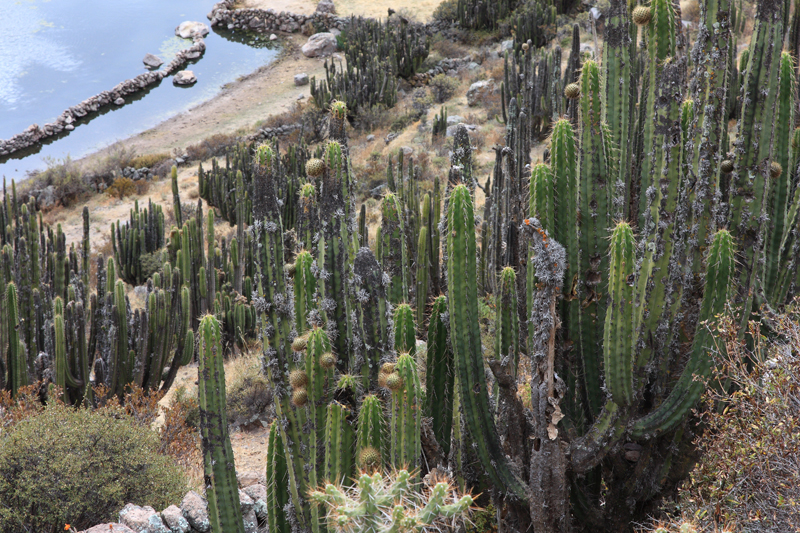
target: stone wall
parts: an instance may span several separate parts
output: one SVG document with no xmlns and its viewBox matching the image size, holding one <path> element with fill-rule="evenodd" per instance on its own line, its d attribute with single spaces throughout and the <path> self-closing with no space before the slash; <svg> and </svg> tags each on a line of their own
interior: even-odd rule
<svg viewBox="0 0 800 533">
<path fill-rule="evenodd" d="M 235 29 L 252 31 L 265 34 L 281 32 L 286 33 L 293 33 L 301 31 L 307 35 L 333 29 L 343 30 L 350 19 L 327 13 L 316 12 L 310 15 L 282 12 L 278 13 L 272 9 L 233 9 L 234 0 L 222 0 L 213 6 L 212 10 L 207 16 L 212 27 L 218 27 L 231 30 Z"/>
<path fill-rule="evenodd" d="M 163 68 L 157 71 L 146 72 L 135 77 L 121 82 L 110 90 L 101 92 L 66 110 L 53 122 L 40 126 L 36 124 L 31 125 L 25 131 L 6 140 L 0 140 L 0 156 L 4 156 L 34 145 L 49 137 L 75 128 L 74 123 L 80 118 L 92 112 L 97 112 L 100 108 L 114 104 L 121 106 L 124 102 L 124 97 L 137 92 L 149 86 L 159 82 L 164 78 L 178 71 L 188 61 L 199 57 L 205 52 L 205 44 L 202 37 L 196 35 L 193 39 L 193 45 L 179 52 L 174 59 Z"/>
</svg>

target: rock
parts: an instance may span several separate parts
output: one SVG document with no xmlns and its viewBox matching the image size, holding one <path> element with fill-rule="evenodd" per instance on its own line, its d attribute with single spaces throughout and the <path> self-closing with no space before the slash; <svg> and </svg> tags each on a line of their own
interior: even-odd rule
<svg viewBox="0 0 800 533">
<path fill-rule="evenodd" d="M 297 98 L 297 100 L 301 100 L 305 98 L 305 97 L 304 93 L 300 93 Z"/>
<path fill-rule="evenodd" d="M 190 529 L 190 526 L 188 522 L 183 516 L 180 509 L 176 505 L 172 505 L 161 512 L 161 517 L 163 521 L 169 528 L 172 533 L 188 533 Z"/>
<path fill-rule="evenodd" d="M 307 73 L 302 73 L 294 75 L 294 83 L 296 86 L 300 86 L 307 85 L 309 82 L 309 78 Z"/>
<path fill-rule="evenodd" d="M 143 62 L 146 67 L 152 69 L 157 69 L 163 64 L 163 60 L 157 56 L 150 53 L 147 53 L 143 59 Z"/>
<path fill-rule="evenodd" d="M 333 53 L 337 50 L 337 44 L 335 36 L 331 33 L 327 32 L 313 34 L 308 40 L 307 43 L 302 46 L 301 51 L 307 57 L 311 58 L 327 56 Z"/>
<path fill-rule="evenodd" d="M 247 513 L 243 513 L 243 517 L 244 527 L 245 533 L 257 533 L 258 529 L 258 519 L 256 514 L 252 509 Z"/>
<path fill-rule="evenodd" d="M 316 8 L 316 12 L 320 13 L 324 13 L 335 14 L 336 10 L 335 6 L 332 0 L 320 0 Z"/>
<path fill-rule="evenodd" d="M 276 36 L 273 32 L 271 35 L 270 33 L 269 39 L 270 41 L 274 41 L 278 39 L 277 34 Z"/>
<path fill-rule="evenodd" d="M 458 127 L 458 125 L 451 125 L 453 126 L 448 126 L 446 132 L 446 137 L 453 137 Z M 474 125 L 465 125 L 468 131 L 475 131 L 478 127 Z"/>
<path fill-rule="evenodd" d="M 467 64 L 467 69 L 470 70 L 474 70 L 478 69 L 480 65 L 478 63 L 474 61 Z"/>
<path fill-rule="evenodd" d="M 175 30 L 175 34 L 182 38 L 193 38 L 197 35 L 204 37 L 209 34 L 210 28 L 205 24 L 200 22 L 188 21 L 183 21 Z"/>
<path fill-rule="evenodd" d="M 456 125 L 460 123 L 464 120 L 461 116 L 457 115 L 451 115 L 447 117 L 447 122 L 448 126 L 451 125 Z"/>
<path fill-rule="evenodd" d="M 595 52 L 595 48 L 593 44 L 589 43 L 581 43 L 580 46 L 580 52 L 583 53 L 590 53 L 594 58 Z"/>
<path fill-rule="evenodd" d="M 121 106 L 125 104 L 125 100 L 121 97 L 115 99 L 113 103 L 118 106 Z"/>
<path fill-rule="evenodd" d="M 137 533 L 170 533 L 154 509 L 148 506 L 140 507 L 129 502 L 119 513 L 119 522 Z"/>
<path fill-rule="evenodd" d="M 185 496 L 180 506 L 181 512 L 192 528 L 201 533 L 207 533 L 211 531 L 211 527 L 208 516 L 206 501 L 195 491 L 190 491 Z"/>
<path fill-rule="evenodd" d="M 240 505 L 242 515 L 246 515 L 252 511 L 254 503 L 253 499 L 246 493 L 243 490 L 239 489 L 239 493 Z"/>
<path fill-rule="evenodd" d="M 72 124 L 68 124 L 63 128 L 66 129 L 67 131 L 71 131 L 74 130 L 74 126 Z"/>
<path fill-rule="evenodd" d="M 176 166 L 179 165 L 183 164 L 185 161 L 185 159 L 181 157 L 177 157 L 176 156 L 175 161 Z"/>
<path fill-rule="evenodd" d="M 591 16 L 596 20 L 600 19 L 603 15 L 601 11 L 596 7 L 591 7 L 590 12 Z"/>
<path fill-rule="evenodd" d="M 513 39 L 509 39 L 501 42 L 500 47 L 501 52 L 514 49 L 513 48 Z"/>
<path fill-rule="evenodd" d="M 173 84 L 182 86 L 189 85 L 196 83 L 197 79 L 192 70 L 183 70 L 178 72 L 177 72 L 173 78 Z"/>
<path fill-rule="evenodd" d="M 375 135 L 371 134 L 367 136 L 366 139 L 367 142 L 373 142 L 375 139 Z"/>
<path fill-rule="evenodd" d="M 370 195 L 372 198 L 379 199 L 383 197 L 385 192 L 387 188 L 387 184 L 382 184 L 370 190 Z"/>
<path fill-rule="evenodd" d="M 237 470 L 237 480 L 240 487 L 244 489 L 252 485 L 254 485 L 260 482 L 262 476 L 258 473 L 254 471 L 238 472 Z"/>
<path fill-rule="evenodd" d="M 487 99 L 495 93 L 497 92 L 497 88 L 492 80 L 482 80 L 472 84 L 468 90 L 466 96 L 468 105 L 472 107 L 480 105 Z"/>
<path fill-rule="evenodd" d="M 80 533 L 136 533 L 128 527 L 122 524 L 118 523 L 107 523 L 97 525 L 85 530 Z"/>
<path fill-rule="evenodd" d="M 267 494 L 265 485 L 257 482 L 246 487 L 242 489 L 254 502 L 260 500 L 266 501 L 267 497 Z"/>
<path fill-rule="evenodd" d="M 408 146 L 404 146 L 400 149 L 403 151 L 404 156 L 409 156 L 413 154 L 414 150 L 412 147 Z"/>
</svg>

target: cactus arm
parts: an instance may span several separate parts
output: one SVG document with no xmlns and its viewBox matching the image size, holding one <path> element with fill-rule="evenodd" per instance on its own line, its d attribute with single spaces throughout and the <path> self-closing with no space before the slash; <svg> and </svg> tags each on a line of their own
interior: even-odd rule
<svg viewBox="0 0 800 533">
<path fill-rule="evenodd" d="M 671 430 L 681 422 L 700 397 L 705 388 L 704 379 L 708 377 L 713 366 L 713 358 L 709 353 L 715 346 L 715 332 L 713 326 L 718 317 L 724 310 L 734 276 L 734 258 L 735 248 L 733 238 L 727 230 L 719 230 L 714 237 L 707 261 L 708 269 L 706 276 L 706 284 L 690 357 L 677 383 L 665 401 L 651 413 L 634 423 L 631 434 L 635 439 Z"/>
<path fill-rule="evenodd" d="M 355 445 L 355 434 L 352 426 L 348 419 L 349 409 L 341 404 L 335 401 L 327 405 L 327 418 L 325 430 L 324 444 L 325 448 L 324 471 L 325 479 L 337 483 L 349 482 L 353 467 L 353 453 Z"/>
<path fill-rule="evenodd" d="M 747 331 L 746 322 L 750 319 L 756 278 L 763 273 L 762 255 L 764 242 L 765 210 L 767 198 L 776 104 L 779 87 L 779 71 L 780 51 L 783 40 L 783 2 L 759 1 L 749 52 L 750 59 L 744 75 L 741 118 L 738 124 L 738 133 L 734 146 L 735 157 L 730 189 L 730 212 L 728 225 L 740 251 L 737 263 L 737 289 L 734 295 L 734 304 L 741 307 L 740 328 L 742 336 Z"/>
<path fill-rule="evenodd" d="M 614 402 L 621 406 L 630 405 L 633 396 L 632 381 L 633 363 L 632 359 L 633 325 L 633 287 L 630 282 L 633 278 L 635 266 L 634 238 L 632 229 L 627 222 L 620 222 L 614 230 L 611 237 L 610 252 L 609 287 L 609 305 L 606 313 L 604 333 L 604 346 L 605 382 Z"/>
<path fill-rule="evenodd" d="M 289 501 L 287 466 L 281 439 L 276 420 L 270 424 L 267 446 L 266 483 L 267 495 L 267 524 L 271 533 L 289 533 L 291 530 L 286 520 L 283 508 Z"/>
<path fill-rule="evenodd" d="M 782 248 L 787 226 L 787 207 L 790 189 L 790 146 L 794 123 L 794 110 L 796 90 L 796 77 L 793 57 L 787 52 L 781 54 L 779 81 L 779 91 L 775 122 L 775 131 L 772 164 L 777 163 L 781 171 L 779 175 L 770 180 L 768 206 L 770 213 L 765 246 L 765 256 L 766 262 L 764 276 L 763 287 L 771 302 L 775 302 L 781 265 L 783 261 Z"/>
</svg>

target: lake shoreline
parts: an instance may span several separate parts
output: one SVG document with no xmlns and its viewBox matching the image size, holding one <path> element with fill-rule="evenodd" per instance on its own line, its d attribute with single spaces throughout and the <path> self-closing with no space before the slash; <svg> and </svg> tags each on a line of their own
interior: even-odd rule
<svg viewBox="0 0 800 533">
<path fill-rule="evenodd" d="M 294 86 L 294 75 L 304 73 L 311 77 L 324 77 L 324 59 L 306 58 L 300 51 L 300 46 L 308 39 L 299 33 L 281 37 L 282 49 L 278 57 L 269 63 L 227 84 L 213 97 L 142 132 L 123 139 L 76 160 L 82 167 L 88 170 L 121 146 L 140 155 L 168 152 L 173 153 L 183 153 L 187 147 L 215 134 L 247 134 L 255 132 L 258 122 L 291 110 L 295 104 L 307 105 L 311 98 L 309 85 Z"/>
</svg>

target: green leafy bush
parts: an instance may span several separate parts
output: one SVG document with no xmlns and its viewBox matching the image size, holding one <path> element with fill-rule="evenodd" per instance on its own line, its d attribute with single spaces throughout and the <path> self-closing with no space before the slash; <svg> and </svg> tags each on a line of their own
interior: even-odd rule
<svg viewBox="0 0 800 533">
<path fill-rule="evenodd" d="M 430 80 L 429 85 L 434 96 L 434 100 L 438 103 L 443 103 L 451 98 L 455 93 L 460 83 L 459 79 L 448 76 L 444 74 L 438 74 Z"/>
<path fill-rule="evenodd" d="M 79 530 L 104 522 L 114 521 L 119 511 L 128 501 L 161 509 L 181 500 L 187 488 L 183 471 L 169 457 L 159 454 L 159 436 L 148 427 L 144 427 L 120 408 L 107 408 L 94 411 L 51 404 L 39 414 L 22 420 L 0 435 L 0 531 L 31 532 L 61 531 L 67 522 Z"/>
</svg>

